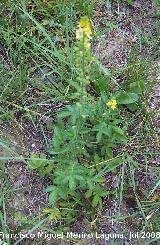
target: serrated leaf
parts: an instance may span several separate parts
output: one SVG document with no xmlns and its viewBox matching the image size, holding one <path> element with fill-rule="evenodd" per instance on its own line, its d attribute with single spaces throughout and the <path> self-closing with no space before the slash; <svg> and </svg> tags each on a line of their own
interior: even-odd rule
<svg viewBox="0 0 160 245">
<path fill-rule="evenodd" d="M 92 195 L 92 190 L 88 190 L 85 194 L 86 199 L 87 198 L 90 198 Z"/>
<path fill-rule="evenodd" d="M 101 197 L 97 194 L 96 194 L 93 199 L 92 202 L 93 207 L 99 206 L 97 205 L 100 204 L 102 201 Z"/>
<path fill-rule="evenodd" d="M 50 193 L 49 198 L 49 202 L 50 204 L 54 204 L 57 200 L 58 195 L 58 191 L 56 187 L 55 190 Z"/>
<path fill-rule="evenodd" d="M 121 135 L 124 135 L 124 131 L 120 128 L 116 126 L 112 126 L 112 128 L 113 132 Z"/>
<path fill-rule="evenodd" d="M 33 152 L 30 158 L 29 164 L 29 168 L 33 169 L 37 169 L 41 167 L 42 165 L 46 163 L 46 156 L 43 154 L 40 155 L 40 156 L 34 153 Z"/>
<path fill-rule="evenodd" d="M 108 191 L 102 191 L 100 194 L 101 197 L 107 197 L 108 196 L 110 192 Z"/>
</svg>

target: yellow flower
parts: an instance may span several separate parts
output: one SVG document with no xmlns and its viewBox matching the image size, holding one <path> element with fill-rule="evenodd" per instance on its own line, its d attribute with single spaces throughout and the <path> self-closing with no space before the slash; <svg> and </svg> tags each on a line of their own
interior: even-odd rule
<svg viewBox="0 0 160 245">
<path fill-rule="evenodd" d="M 111 100 L 107 102 L 107 106 L 109 106 L 112 110 L 113 108 L 113 110 L 117 108 L 117 103 L 115 99 L 111 99 Z"/>
<path fill-rule="evenodd" d="M 91 37 L 92 33 L 92 29 L 90 21 L 87 17 L 84 17 L 80 19 L 79 23 L 79 27 L 83 29 L 85 35 L 89 38 Z"/>
<path fill-rule="evenodd" d="M 80 40 L 84 38 L 85 36 L 89 39 L 91 39 L 92 32 L 92 28 L 90 22 L 90 20 L 86 17 L 82 17 L 79 22 L 77 31 L 76 32 L 76 39 Z"/>
</svg>

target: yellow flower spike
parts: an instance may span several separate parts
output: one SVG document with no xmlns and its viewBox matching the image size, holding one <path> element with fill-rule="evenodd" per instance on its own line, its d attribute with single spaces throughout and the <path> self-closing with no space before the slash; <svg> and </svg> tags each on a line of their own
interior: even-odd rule
<svg viewBox="0 0 160 245">
<path fill-rule="evenodd" d="M 89 38 L 91 38 L 92 33 L 92 29 L 90 21 L 87 17 L 82 17 L 84 18 L 81 18 L 79 22 L 79 26 L 83 29 L 85 35 Z"/>
<path fill-rule="evenodd" d="M 115 99 L 111 99 L 111 100 L 107 102 L 107 106 L 108 106 L 113 110 L 117 108 L 117 103 Z"/>
<path fill-rule="evenodd" d="M 86 36 L 88 39 L 91 39 L 92 31 L 92 27 L 89 19 L 87 18 L 89 17 L 82 17 L 79 22 L 77 31 L 76 32 L 76 39 L 81 40 Z"/>
</svg>

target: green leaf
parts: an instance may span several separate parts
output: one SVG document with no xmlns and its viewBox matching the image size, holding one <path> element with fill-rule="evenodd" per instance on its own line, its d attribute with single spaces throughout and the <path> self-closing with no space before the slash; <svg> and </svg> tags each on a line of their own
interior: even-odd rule
<svg viewBox="0 0 160 245">
<path fill-rule="evenodd" d="M 93 71 L 92 78 L 94 85 L 95 90 L 98 92 L 108 92 L 108 81 L 109 79 L 105 76 L 102 74 L 100 74 L 99 69 L 100 68 L 96 69 L 96 67 L 94 67 Z"/>
<path fill-rule="evenodd" d="M 97 142 L 100 142 L 102 138 L 103 131 L 104 130 L 100 129 L 96 136 Z"/>
<path fill-rule="evenodd" d="M 108 158 L 112 158 L 113 156 L 112 148 L 107 145 L 106 146 L 106 154 Z"/>
<path fill-rule="evenodd" d="M 60 126 L 55 126 L 54 132 L 53 145 L 56 150 L 59 150 L 60 148 L 60 144 L 64 143 L 63 142 L 63 139 L 62 130 Z"/>
<path fill-rule="evenodd" d="M 136 103 L 131 103 L 133 104 L 128 104 L 127 107 L 131 112 L 133 112 L 137 110 L 138 110 L 138 109 L 140 105 L 139 105 Z"/>
<path fill-rule="evenodd" d="M 130 85 L 130 92 L 137 93 L 138 94 L 142 94 L 142 93 L 144 90 L 144 82 L 142 81 L 135 81 L 137 82 L 132 82 Z"/>
<path fill-rule="evenodd" d="M 50 222 L 52 220 L 56 220 L 56 221 L 61 219 L 62 218 L 61 211 L 57 208 L 55 207 L 51 213 L 50 212 L 49 218 Z"/>
<path fill-rule="evenodd" d="M 105 190 L 101 192 L 100 195 L 102 197 L 107 197 L 108 196 L 110 192 Z"/>
<path fill-rule="evenodd" d="M 92 190 L 88 189 L 90 190 L 87 190 L 86 194 L 85 192 L 85 197 L 88 198 L 90 198 L 92 195 Z"/>
<path fill-rule="evenodd" d="M 130 104 L 135 102 L 138 101 L 138 97 L 139 98 L 137 94 L 136 93 L 126 92 L 119 92 L 116 96 L 117 103 L 120 104 Z"/>
<path fill-rule="evenodd" d="M 58 118 L 65 118 L 71 115 L 71 111 L 65 110 L 61 111 L 58 113 Z"/>
<path fill-rule="evenodd" d="M 40 156 L 34 153 L 33 152 L 30 158 L 29 165 L 30 170 L 31 169 L 37 169 L 44 165 L 45 164 L 47 160 L 45 154 L 41 154 Z"/>
<path fill-rule="evenodd" d="M 64 185 L 64 187 L 63 187 L 58 188 L 57 186 L 58 194 L 62 199 L 63 199 L 67 198 L 66 197 L 69 193 L 68 187 L 67 189 Z"/>
<path fill-rule="evenodd" d="M 107 127 L 106 123 L 104 122 L 99 123 L 101 124 L 96 125 L 96 126 L 94 130 L 99 132 L 96 134 L 97 143 L 98 142 L 100 142 L 102 138 L 103 133 L 104 134 L 108 136 L 110 136 L 109 133 L 110 133 L 108 128 Z"/>
<path fill-rule="evenodd" d="M 130 5 L 134 4 L 133 3 L 133 0 L 126 0 L 126 3 Z"/>
<path fill-rule="evenodd" d="M 71 191 L 75 190 L 76 186 L 75 177 L 74 175 L 72 179 L 72 176 L 69 180 L 69 187 Z"/>
<path fill-rule="evenodd" d="M 58 191 L 56 187 L 54 190 L 54 191 L 51 192 L 49 196 L 49 202 L 50 204 L 54 204 L 58 199 Z"/>
<path fill-rule="evenodd" d="M 0 220 L 2 224 L 3 222 L 3 215 L 1 211 L 0 212 Z"/>
<path fill-rule="evenodd" d="M 102 201 L 101 197 L 97 194 L 96 194 L 93 199 L 92 202 L 93 207 L 96 207 L 97 205 L 102 203 Z"/>
<path fill-rule="evenodd" d="M 124 131 L 120 128 L 116 126 L 112 126 L 112 131 L 115 133 L 122 135 L 124 135 Z"/>
<path fill-rule="evenodd" d="M 115 158 L 110 160 L 110 161 L 107 166 L 107 172 L 111 172 L 109 171 L 114 172 L 115 172 L 116 168 L 123 164 L 124 162 L 124 157 L 117 157 Z"/>
<path fill-rule="evenodd" d="M 51 185 L 53 186 L 48 186 L 46 189 L 45 188 L 46 192 L 50 192 L 54 190 L 55 188 L 55 186 Z"/>
</svg>

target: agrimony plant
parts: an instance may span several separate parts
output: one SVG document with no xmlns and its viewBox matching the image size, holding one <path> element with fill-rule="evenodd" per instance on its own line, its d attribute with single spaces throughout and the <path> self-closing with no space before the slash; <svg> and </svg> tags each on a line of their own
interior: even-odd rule
<svg viewBox="0 0 160 245">
<path fill-rule="evenodd" d="M 100 173 L 104 166 L 103 162 L 112 158 L 112 149 L 119 145 L 127 142 L 127 138 L 125 134 L 126 125 L 122 122 L 119 111 L 119 100 L 121 104 L 125 104 L 126 98 L 122 93 L 113 94 L 108 89 L 104 89 L 107 85 L 102 73 L 98 81 L 98 74 L 95 75 L 92 71 L 94 68 L 100 74 L 99 68 L 96 67 L 95 57 L 92 56 L 91 50 L 92 28 L 88 17 L 82 17 L 79 22 L 76 33 L 76 43 L 74 49 L 74 64 L 73 66 L 75 77 L 74 81 L 68 81 L 72 92 L 71 96 L 73 101 L 72 105 L 67 105 L 64 109 L 57 113 L 57 122 L 54 128 L 52 146 L 49 152 L 52 157 L 50 160 L 45 159 L 42 161 L 41 157 L 34 162 L 35 156 L 31 156 L 30 165 L 32 168 L 37 169 L 50 177 L 54 184 L 46 189 L 50 193 L 49 200 L 51 207 L 44 212 L 49 214 L 50 218 L 63 219 L 72 222 L 78 211 L 85 212 L 92 218 L 96 207 L 102 207 L 102 199 L 107 196 L 109 192 L 104 185 L 105 178 Z M 95 92 L 91 93 L 89 90 L 92 80 L 99 84 L 99 93 Z M 130 99 L 130 103 L 138 99 L 134 97 Z M 57 212 L 57 216 L 52 214 Z"/>
</svg>

